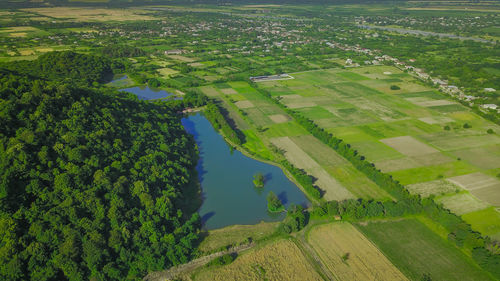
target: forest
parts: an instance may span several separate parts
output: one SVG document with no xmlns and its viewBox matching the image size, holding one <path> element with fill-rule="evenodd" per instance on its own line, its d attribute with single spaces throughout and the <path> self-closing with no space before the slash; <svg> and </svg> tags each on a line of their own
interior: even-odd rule
<svg viewBox="0 0 500 281">
<path fill-rule="evenodd" d="M 135 96 L 107 88 L 80 88 L 60 80 L 42 80 L 2 69 L 0 76 L 0 280 L 139 280 L 149 271 L 160 270 L 189 260 L 197 243 L 200 226 L 199 214 L 183 211 L 182 207 L 189 198 L 185 190 L 197 158 L 194 140 L 184 131 L 176 111 L 165 104 L 138 101 Z M 50 56 L 39 59 L 34 65 L 43 66 L 45 60 L 55 58 Z M 67 63 L 65 54 L 61 54 L 61 63 Z M 103 76 L 97 75 L 91 79 L 100 80 Z M 106 69 L 97 67 L 96 74 Z"/>
</svg>

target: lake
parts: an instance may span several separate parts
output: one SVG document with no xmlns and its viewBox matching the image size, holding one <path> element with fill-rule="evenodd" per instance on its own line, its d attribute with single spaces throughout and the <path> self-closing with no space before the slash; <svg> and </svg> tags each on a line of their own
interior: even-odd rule
<svg viewBox="0 0 500 281">
<path fill-rule="evenodd" d="M 200 158 L 197 167 L 202 190 L 203 203 L 199 211 L 205 229 L 214 229 L 236 224 L 255 224 L 261 221 L 279 221 L 285 217 L 285 213 L 268 213 L 266 196 L 271 190 L 279 197 L 286 207 L 293 203 L 306 206 L 310 204 L 306 197 L 298 187 L 286 177 L 282 170 L 278 167 L 255 160 L 244 155 L 240 152 L 231 148 L 200 112 L 181 119 L 186 131 L 195 137 L 198 146 Z M 265 177 L 265 186 L 257 189 L 252 182 L 254 174 L 259 172 L 263 173 Z"/>
<path fill-rule="evenodd" d="M 147 86 L 137 86 L 139 87 L 134 87 L 122 89 L 118 90 L 121 91 L 125 91 L 136 95 L 139 99 L 144 100 L 149 100 L 165 98 L 173 95 L 173 94 L 163 90 L 150 88 Z"/>
</svg>

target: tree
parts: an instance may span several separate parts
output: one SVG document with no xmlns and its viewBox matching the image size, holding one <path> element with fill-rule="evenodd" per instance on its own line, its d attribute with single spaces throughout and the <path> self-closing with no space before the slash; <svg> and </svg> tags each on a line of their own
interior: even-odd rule
<svg viewBox="0 0 500 281">
<path fill-rule="evenodd" d="M 271 212 L 282 212 L 284 209 L 284 207 L 282 203 L 275 193 L 271 191 L 270 191 L 267 196 L 267 202 L 268 210 Z"/>
<path fill-rule="evenodd" d="M 253 182 L 255 187 L 259 187 L 260 188 L 264 187 L 264 175 L 260 172 L 259 172 L 254 175 L 254 178 Z"/>
</svg>

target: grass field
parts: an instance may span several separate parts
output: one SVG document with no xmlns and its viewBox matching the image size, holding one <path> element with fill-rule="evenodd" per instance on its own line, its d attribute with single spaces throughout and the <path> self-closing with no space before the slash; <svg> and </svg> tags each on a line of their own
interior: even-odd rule
<svg viewBox="0 0 500 281">
<path fill-rule="evenodd" d="M 219 229 L 209 231 L 208 234 L 203 240 L 198 249 L 203 252 L 208 252 L 220 249 L 221 247 L 225 247 L 229 245 L 235 245 L 247 241 L 251 242 L 272 235 L 276 230 L 278 223 L 261 222 L 261 223 L 254 225 L 235 225 Z"/>
<path fill-rule="evenodd" d="M 331 224 L 321 225 L 314 228 L 308 233 L 308 241 L 319 256 L 321 260 L 325 265 L 335 276 L 339 280 L 408 280 L 369 240 L 354 227 L 348 223 L 329 223 Z"/>
<path fill-rule="evenodd" d="M 500 241 L 500 212 L 493 207 L 491 207 L 486 209 L 462 215 L 462 218 L 471 225 L 473 229 L 479 232 L 494 238 Z"/>
<path fill-rule="evenodd" d="M 403 219 L 405 220 L 378 222 L 371 222 L 363 224 L 357 224 L 357 228 L 367 236 L 406 276 L 413 280 L 421 280 L 423 274 L 429 274 L 432 280 L 457 280 L 462 281 L 469 280 L 473 281 L 484 280 L 493 280 L 489 275 L 476 266 L 470 258 L 466 256 L 454 246 L 436 234 L 416 219 Z"/>
<path fill-rule="evenodd" d="M 294 242 L 287 240 L 280 240 L 268 244 L 260 248 L 251 250 L 236 258 L 234 262 L 226 266 L 214 268 L 205 269 L 194 275 L 194 280 L 207 280 L 214 281 L 219 280 L 223 281 L 230 280 L 288 280 L 292 281 L 301 280 L 323 280 L 323 278 L 318 274 L 313 266 Z"/>
</svg>

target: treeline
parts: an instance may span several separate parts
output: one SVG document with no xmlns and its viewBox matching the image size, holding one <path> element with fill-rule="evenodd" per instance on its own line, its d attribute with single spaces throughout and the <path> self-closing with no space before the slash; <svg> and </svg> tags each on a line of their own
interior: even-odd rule
<svg viewBox="0 0 500 281">
<path fill-rule="evenodd" d="M 233 129 L 224 116 L 221 112 L 219 108 L 216 104 L 212 102 L 207 102 L 206 108 L 204 112 L 205 116 L 217 130 L 221 130 L 224 136 L 228 138 L 229 140 L 237 145 L 241 145 L 242 141 L 238 133 Z"/>
<path fill-rule="evenodd" d="M 289 162 L 285 159 L 280 162 L 282 166 L 286 168 L 292 175 L 303 187 L 308 195 L 315 199 L 319 199 L 321 198 L 321 194 L 319 190 L 313 185 L 313 181 L 312 177 L 305 172 L 303 170 L 296 167 Z"/>
<path fill-rule="evenodd" d="M 104 47 L 101 51 L 101 53 L 105 56 L 112 58 L 128 58 L 142 56 L 146 55 L 145 51 L 136 47 L 131 46 L 127 45 L 117 45 L 111 44 Z"/>
<path fill-rule="evenodd" d="M 140 280 L 147 272 L 160 270 L 186 262 L 191 258 L 198 242 L 201 221 L 198 214 L 185 211 L 181 207 L 194 202 L 185 191 L 197 160 L 197 153 L 194 140 L 183 128 L 176 110 L 165 104 L 140 101 L 133 95 L 105 88 L 97 90 L 76 87 L 59 81 L 45 81 L 0 70 L 0 231 L 0 280 Z"/>
<path fill-rule="evenodd" d="M 384 207 L 384 214 L 391 212 L 391 210 L 402 212 L 401 215 L 422 212 L 430 218 L 441 225 L 446 228 L 449 233 L 448 239 L 459 247 L 468 249 L 475 253 L 472 256 L 477 263 L 486 270 L 492 273 L 495 277 L 500 278 L 500 254 L 487 249 L 496 247 L 493 241 L 488 237 L 483 237 L 478 233 L 471 229 L 470 225 L 465 222 L 459 217 L 435 202 L 431 199 L 423 199 L 418 195 L 413 195 L 409 193 L 407 189 L 390 175 L 384 173 L 377 169 L 374 164 L 368 161 L 348 144 L 322 129 L 313 122 L 300 114 L 288 108 L 275 99 L 266 91 L 257 87 L 254 82 L 251 84 L 263 95 L 271 100 L 291 116 L 311 134 L 330 147 L 350 162 L 370 179 L 398 200 L 394 202 L 382 203 Z M 365 212 L 369 213 L 368 205 L 364 204 L 360 204 L 356 208 L 351 208 L 361 213 L 357 215 L 361 218 Z M 349 211 L 345 214 L 352 215 Z M 386 206 L 391 207 L 386 210 Z"/>
<path fill-rule="evenodd" d="M 31 61 L 25 60 L 0 64 L 0 68 L 4 68 L 22 75 L 28 75 L 35 78 L 51 80 L 64 81 L 71 83 L 76 83 L 86 85 L 91 85 L 96 83 L 107 82 L 112 78 L 112 63 L 109 59 L 92 55 L 81 54 L 70 51 L 65 51 L 61 52 L 50 52 L 42 55 L 35 60 Z"/>
</svg>

